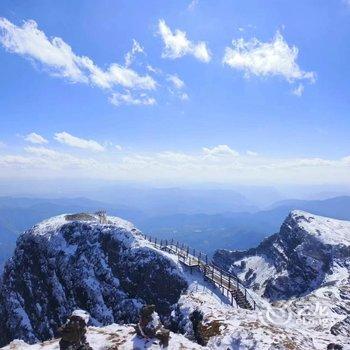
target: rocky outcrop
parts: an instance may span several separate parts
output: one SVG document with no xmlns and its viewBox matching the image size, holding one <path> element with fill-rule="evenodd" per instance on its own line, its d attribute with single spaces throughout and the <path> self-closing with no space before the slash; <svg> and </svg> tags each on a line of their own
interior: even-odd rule
<svg viewBox="0 0 350 350">
<path fill-rule="evenodd" d="M 339 334 L 349 338 L 350 340 L 350 316 L 348 316 L 343 319 L 343 320 L 338 322 L 332 326 L 330 330 L 332 334 L 337 336 Z"/>
<path fill-rule="evenodd" d="M 318 288 L 328 281 L 330 276 L 335 274 L 342 268 L 345 272 L 350 270 L 350 222 L 331 219 L 317 216 L 301 211 L 292 211 L 281 227 L 280 232 L 267 238 L 256 248 L 245 251 L 231 251 L 221 250 L 216 252 L 214 256 L 215 263 L 233 272 L 250 287 L 258 293 L 272 301 L 284 299 L 302 295 Z"/>
<path fill-rule="evenodd" d="M 129 323 L 137 321 L 139 310 L 143 304 L 154 304 L 162 317 L 170 315 L 172 304 L 176 303 L 187 284 L 180 271 L 176 262 L 160 251 L 154 249 L 141 237 L 140 232 L 129 223 L 120 219 L 109 217 L 107 224 L 102 224 L 96 219 L 79 216 L 79 218 L 60 216 L 44 222 L 27 231 L 19 238 L 14 255 L 5 266 L 0 289 L 0 318 L 3 322 L 0 328 L 0 346 L 5 345 L 15 338 L 22 339 L 29 343 L 48 339 L 56 335 L 58 327 L 64 323 L 71 312 L 77 308 L 86 310 L 91 314 L 91 325 L 100 326 L 114 323 Z"/>
</svg>

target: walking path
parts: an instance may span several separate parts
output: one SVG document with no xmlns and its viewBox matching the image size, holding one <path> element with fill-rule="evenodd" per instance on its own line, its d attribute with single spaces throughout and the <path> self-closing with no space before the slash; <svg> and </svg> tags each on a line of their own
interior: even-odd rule
<svg viewBox="0 0 350 350">
<path fill-rule="evenodd" d="M 221 292 L 223 294 L 231 300 L 232 305 L 234 299 L 238 306 L 245 309 L 255 310 L 257 306 L 255 301 L 241 282 L 238 277 L 225 271 L 208 260 L 208 256 L 207 255 L 189 248 L 189 247 L 174 241 L 162 240 L 157 239 L 150 236 L 142 235 L 157 248 L 164 250 L 177 255 L 181 263 L 192 270 L 194 268 L 202 272 L 205 279 L 213 283 Z"/>
</svg>

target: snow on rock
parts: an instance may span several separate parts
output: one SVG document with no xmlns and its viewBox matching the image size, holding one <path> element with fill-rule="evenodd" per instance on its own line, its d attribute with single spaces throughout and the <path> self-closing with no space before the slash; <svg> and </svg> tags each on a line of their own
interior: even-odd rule
<svg viewBox="0 0 350 350">
<path fill-rule="evenodd" d="M 0 318 L 3 322 L 0 328 L 0 346 L 8 343 L 15 338 L 22 339 L 29 343 L 49 339 L 55 336 L 58 327 L 63 324 L 74 309 L 85 309 L 91 316 L 91 325 L 102 326 L 114 323 L 128 323 L 137 321 L 139 309 L 145 304 L 154 303 L 160 315 L 164 317 L 170 314 L 172 305 L 178 301 L 182 291 L 188 286 L 178 262 L 167 254 L 152 247 L 132 224 L 119 218 L 107 217 L 106 223 L 100 223 L 98 217 L 90 214 L 59 215 L 40 223 L 20 236 L 14 255 L 7 263 L 5 267 L 0 288 Z"/>
<path fill-rule="evenodd" d="M 314 215 L 301 211 L 292 211 L 281 227 L 280 232 L 267 238 L 256 248 L 245 251 L 217 251 L 214 257 L 216 263 L 233 272 L 259 295 L 273 302 L 272 307 L 262 312 L 261 319 L 266 326 L 277 325 L 276 334 L 286 332 L 296 340 L 305 339 L 310 349 L 325 349 L 329 343 L 341 344 L 345 350 L 350 348 L 350 320 L 350 222 L 342 221 Z M 239 339 L 237 328 L 233 334 L 235 340 Z M 300 343 L 295 349 L 303 349 Z M 260 325 L 260 330 L 265 328 Z"/>
<path fill-rule="evenodd" d="M 291 212 L 282 225 L 279 233 L 273 235 L 264 240 L 258 247 L 244 251 L 232 251 L 218 250 L 214 256 L 214 262 L 232 271 L 250 287 L 258 293 L 271 300 L 287 299 L 294 296 L 299 296 L 320 287 L 333 277 L 339 266 L 343 269 L 344 276 L 349 277 L 350 241 L 350 222 L 337 220 L 318 216 L 297 210 Z"/>
<path fill-rule="evenodd" d="M 336 245 L 343 245 L 350 246 L 350 222 L 348 221 L 338 220 L 311 214 L 304 211 L 295 210 L 290 213 L 290 219 L 296 222 L 299 228 L 303 230 L 309 234 L 314 236 L 325 244 Z"/>
<path fill-rule="evenodd" d="M 240 278 L 258 294 L 254 296 L 259 306 L 258 310 L 240 309 L 201 276 L 197 270 L 191 274 L 179 263 L 176 256 L 153 247 L 132 224 L 118 218 L 108 217 L 106 222 L 102 224 L 97 216 L 89 214 L 64 215 L 47 220 L 25 232 L 18 241 L 14 256 L 6 265 L 0 292 L 0 319 L 5 320 L 0 328 L 0 344 L 5 345 L 17 337 L 35 345 L 29 345 L 17 339 L 4 349 L 50 350 L 58 349 L 58 339 L 41 343 L 37 341 L 55 338 L 57 328 L 65 322 L 69 314 L 77 308 L 90 312 L 92 326 L 88 330 L 87 338 L 94 350 L 160 349 L 158 340 L 147 340 L 137 337 L 131 323 L 138 322 L 138 311 L 142 305 L 154 303 L 165 325 L 173 330 L 168 349 L 277 350 L 323 350 L 331 343 L 340 344 L 344 350 L 350 349 L 349 317 L 350 303 L 348 223 L 321 217 L 294 210 L 283 223 L 279 233 L 268 238 L 256 248 L 243 252 L 218 251 L 215 256 L 216 263 L 237 273 Z"/>
<path fill-rule="evenodd" d="M 335 335 L 325 328 L 322 328 L 322 322 L 325 322 L 324 318 L 319 318 L 317 314 L 312 314 L 306 323 L 305 318 L 310 308 L 314 306 L 315 300 L 310 300 L 309 305 L 299 300 L 300 306 L 295 300 L 289 304 L 287 309 L 284 304 L 278 309 L 273 308 L 254 311 L 231 307 L 217 296 L 215 291 L 200 284 L 194 285 L 187 292 L 182 295 L 172 316 L 178 318 L 180 329 L 189 339 L 199 341 L 206 341 L 205 348 L 219 350 L 307 350 L 313 349 L 318 350 L 325 350 L 330 342 L 342 345 L 344 350 L 348 348 L 348 337 L 343 335 Z M 196 310 L 201 314 L 201 325 L 195 329 L 192 316 Z M 328 314 L 328 322 L 335 315 Z"/>
<path fill-rule="evenodd" d="M 161 349 L 158 339 L 144 339 L 137 336 L 132 325 L 121 325 L 113 324 L 109 326 L 98 328 L 89 326 L 87 334 L 87 339 L 93 350 L 112 350 L 116 349 L 121 350 L 140 350 L 147 349 L 152 350 Z M 31 345 L 27 344 L 23 341 L 15 340 L 2 349 L 7 350 L 59 350 L 59 342 L 58 338 L 53 340 Z M 204 349 L 201 346 L 188 340 L 182 335 L 171 333 L 169 343 L 168 350 L 189 350 Z"/>
</svg>

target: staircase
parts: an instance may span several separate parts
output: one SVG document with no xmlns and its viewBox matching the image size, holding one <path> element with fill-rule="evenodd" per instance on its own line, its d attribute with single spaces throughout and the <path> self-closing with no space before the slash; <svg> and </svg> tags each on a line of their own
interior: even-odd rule
<svg viewBox="0 0 350 350">
<path fill-rule="evenodd" d="M 164 240 L 158 240 L 149 236 L 141 235 L 157 248 L 177 255 L 180 262 L 185 266 L 191 269 L 195 268 L 201 272 L 206 280 L 214 284 L 221 292 L 224 295 L 230 299 L 233 305 L 233 299 L 240 308 L 251 310 L 255 310 L 257 306 L 255 301 L 241 282 L 238 277 L 225 271 L 219 267 L 208 261 L 207 255 L 197 251 L 177 242 Z"/>
</svg>

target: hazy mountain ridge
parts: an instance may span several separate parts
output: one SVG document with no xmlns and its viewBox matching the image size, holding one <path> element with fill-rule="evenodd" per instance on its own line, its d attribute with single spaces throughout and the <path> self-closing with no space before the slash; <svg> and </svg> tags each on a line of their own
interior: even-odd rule
<svg viewBox="0 0 350 350">
<path fill-rule="evenodd" d="M 212 255 L 216 249 L 225 247 L 229 249 L 246 249 L 257 245 L 268 235 L 278 231 L 280 224 L 290 211 L 297 208 L 318 214 L 340 219 L 350 219 L 350 197 L 343 196 L 326 200 L 314 201 L 297 201 L 279 202 L 279 205 L 267 210 L 250 213 L 246 212 L 232 212 L 228 211 L 215 214 L 198 213 L 194 214 L 183 213 L 152 216 L 150 212 L 146 212 L 129 206 L 112 204 L 84 198 L 60 198 L 56 199 L 42 198 L 0 197 L 0 270 L 5 260 L 12 254 L 18 234 L 36 223 L 49 217 L 67 212 L 75 212 L 84 211 L 93 212 L 99 209 L 106 209 L 110 215 L 120 216 L 135 223 L 144 232 L 163 238 L 169 239 L 173 238 Z"/>
</svg>

